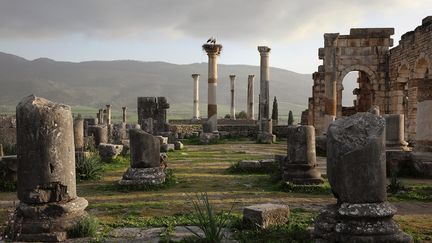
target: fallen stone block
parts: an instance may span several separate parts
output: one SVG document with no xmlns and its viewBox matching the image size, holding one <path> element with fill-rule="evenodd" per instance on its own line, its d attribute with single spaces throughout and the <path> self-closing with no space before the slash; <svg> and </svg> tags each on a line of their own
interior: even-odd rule
<svg viewBox="0 0 432 243">
<path fill-rule="evenodd" d="M 259 204 L 246 207 L 243 210 L 243 220 L 244 224 L 253 227 L 259 227 L 263 229 L 267 228 L 271 226 L 282 225 L 288 222 L 290 213 L 289 207 L 287 205 L 275 204 L 268 203 L 266 204 Z"/>
<path fill-rule="evenodd" d="M 110 162 L 114 159 L 121 153 L 123 149 L 123 145 L 101 143 L 98 147 L 99 149 L 99 154 L 101 158 L 101 160 L 106 162 Z"/>
</svg>

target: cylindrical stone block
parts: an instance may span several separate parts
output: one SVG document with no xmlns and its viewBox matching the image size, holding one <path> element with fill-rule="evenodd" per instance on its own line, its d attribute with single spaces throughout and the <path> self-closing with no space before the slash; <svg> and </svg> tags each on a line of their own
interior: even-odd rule
<svg viewBox="0 0 432 243">
<path fill-rule="evenodd" d="M 250 119 L 254 119 L 254 75 L 249 75 L 248 78 L 247 98 L 247 118 Z"/>
<path fill-rule="evenodd" d="M 21 202 L 32 204 L 39 204 L 53 202 L 67 201 L 76 198 L 75 169 L 75 156 L 72 115 L 70 106 L 54 103 L 48 100 L 31 95 L 23 99 L 18 105 L 16 109 L 17 125 L 17 141 L 18 173 L 17 194 Z"/>
<path fill-rule="evenodd" d="M 236 119 L 235 114 L 235 80 L 236 76 L 235 75 L 231 75 L 229 76 L 230 80 L 230 90 L 231 100 L 230 111 L 230 115 L 231 119 L 235 120 Z"/>
<path fill-rule="evenodd" d="M 159 139 L 148 133 L 147 133 L 140 129 L 130 129 L 129 133 L 130 139 L 130 144 L 131 166 L 133 168 L 145 168 L 160 167 L 160 144 Z"/>
<path fill-rule="evenodd" d="M 416 131 L 416 145 L 415 150 L 421 152 L 432 152 L 432 79 L 419 79 L 417 83 L 418 87 L 417 94 L 417 108 Z"/>
<path fill-rule="evenodd" d="M 79 117 L 74 120 L 73 129 L 74 133 L 74 137 L 75 151 L 82 151 L 84 148 L 84 119 L 83 119 L 80 117 Z"/>
<path fill-rule="evenodd" d="M 108 127 L 105 125 L 100 125 L 92 127 L 93 134 L 95 142 L 96 147 L 97 146 L 101 143 L 108 143 Z"/>
<path fill-rule="evenodd" d="M 315 130 L 313 126 L 302 125 L 302 126 L 288 126 L 287 147 L 287 159 L 289 163 L 300 164 L 316 164 L 315 134 Z"/>
<path fill-rule="evenodd" d="M 386 165 L 385 142 L 385 119 L 368 112 L 367 112 L 365 113 L 357 113 L 349 117 L 343 117 L 333 122 L 328 129 L 327 140 L 327 174 L 333 191 L 339 202 L 356 203 L 373 203 L 385 201 L 387 196 L 386 187 Z"/>
<path fill-rule="evenodd" d="M 386 146 L 391 147 L 395 147 L 406 146 L 409 144 L 405 141 L 404 136 L 404 115 L 402 114 L 390 114 L 384 116 L 386 121 Z"/>
<path fill-rule="evenodd" d="M 199 79 L 200 75 L 198 74 L 192 74 L 193 82 L 194 82 L 193 91 L 193 119 L 199 119 L 200 115 L 199 110 Z"/>
</svg>

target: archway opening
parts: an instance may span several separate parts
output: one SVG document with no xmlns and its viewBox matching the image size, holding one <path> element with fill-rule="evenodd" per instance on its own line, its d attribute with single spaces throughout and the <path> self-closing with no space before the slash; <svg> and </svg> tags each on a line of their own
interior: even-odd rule
<svg viewBox="0 0 432 243">
<path fill-rule="evenodd" d="M 349 116 L 354 114 L 358 112 L 366 112 L 371 108 L 374 103 L 375 97 L 375 92 L 371 80 L 369 76 L 366 72 L 362 71 L 352 71 L 345 75 L 342 81 L 342 92 L 339 93 L 342 95 L 341 114 L 343 116 Z"/>
</svg>

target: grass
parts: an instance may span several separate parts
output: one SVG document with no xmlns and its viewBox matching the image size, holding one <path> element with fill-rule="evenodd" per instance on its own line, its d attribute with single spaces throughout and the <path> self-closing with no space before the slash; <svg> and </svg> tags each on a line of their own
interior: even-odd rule
<svg viewBox="0 0 432 243">
<path fill-rule="evenodd" d="M 286 191 L 282 191 L 279 184 L 273 182 L 267 174 L 228 173 L 227 168 L 237 161 L 244 159 L 251 159 L 256 160 L 269 158 L 276 154 L 286 154 L 286 147 L 285 143 L 266 145 L 256 144 L 255 141 L 234 141 L 210 146 L 194 145 L 187 145 L 184 150 L 169 153 L 168 168 L 172 169 L 178 183 L 158 190 L 142 191 L 117 191 L 112 185 L 120 179 L 129 165 L 129 157 L 118 156 L 115 162 L 108 164 L 103 164 L 103 176 L 98 180 L 81 181 L 77 182 L 77 193 L 89 201 L 88 212 L 98 218 L 101 224 L 100 230 L 102 235 L 114 228 L 123 227 L 138 227 L 145 228 L 171 225 L 184 225 L 188 223 L 186 216 L 190 211 L 190 206 L 187 202 L 189 197 L 198 192 L 208 192 L 209 201 L 214 207 L 216 211 L 229 210 L 234 205 L 232 218 L 234 222 L 239 219 L 244 206 L 262 203 L 277 203 L 286 204 L 293 208 L 301 207 L 308 210 L 302 211 L 292 210 L 292 217 L 308 218 L 313 216 L 322 205 L 336 201 L 331 194 L 325 192 L 325 187 L 308 191 L 293 189 Z M 421 238 L 431 236 L 432 224 L 429 201 L 413 195 L 408 199 L 398 195 L 389 197 L 393 201 L 409 205 L 413 202 L 426 203 L 422 211 L 412 212 L 401 211 L 395 218 L 403 228 Z M 303 228 L 295 230 L 294 226 L 285 226 L 264 231 L 243 231 L 237 230 L 239 239 L 262 239 L 268 236 L 270 240 L 277 240 L 277 236 L 287 237 L 294 232 L 303 232 Z M 432 180 L 408 180 L 402 179 L 407 188 L 413 188 L 412 193 L 425 196 L 431 192 Z M 16 199 L 16 193 L 6 192 L 0 192 L 0 202 L 10 202 Z M 0 204 L 0 223 L 5 222 L 8 214 L 7 209 L 13 206 L 10 204 Z"/>
<path fill-rule="evenodd" d="M 68 232 L 68 237 L 75 238 L 88 237 L 92 237 L 96 236 L 97 230 L 99 226 L 100 223 L 98 219 L 92 216 L 87 216 L 82 219 L 81 219 L 76 227 Z"/>
</svg>

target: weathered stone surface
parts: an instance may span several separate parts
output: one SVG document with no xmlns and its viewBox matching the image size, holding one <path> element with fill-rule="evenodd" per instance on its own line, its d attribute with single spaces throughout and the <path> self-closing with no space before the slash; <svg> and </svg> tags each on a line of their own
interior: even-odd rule
<svg viewBox="0 0 432 243">
<path fill-rule="evenodd" d="M 16 110 L 17 122 L 17 142 L 18 174 L 17 193 L 20 201 L 14 221 L 15 227 L 21 229 L 17 240 L 26 241 L 57 241 L 66 239 L 66 232 L 75 227 L 86 214 L 84 210 L 88 204 L 84 198 L 77 197 L 75 179 L 75 155 L 72 114 L 69 106 L 58 104 L 32 95 L 23 99 L 18 105 Z"/>
<path fill-rule="evenodd" d="M 173 144 L 163 144 L 161 147 L 160 152 L 167 152 L 174 151 L 175 149 L 175 145 Z"/>
<path fill-rule="evenodd" d="M 95 146 L 97 146 L 101 143 L 108 143 L 109 139 L 108 134 L 108 126 L 106 125 L 100 124 L 102 125 L 97 125 L 89 126 L 88 130 L 89 134 L 89 135 L 93 136 Z"/>
<path fill-rule="evenodd" d="M 257 136 L 257 142 L 260 143 L 267 144 L 271 144 L 276 142 L 276 136 L 272 134 L 268 133 L 259 133 Z"/>
<path fill-rule="evenodd" d="M 123 179 L 119 181 L 120 186 L 121 185 L 152 185 L 161 184 L 165 182 L 166 175 L 165 174 L 163 168 L 159 167 L 147 168 L 133 168 L 129 167 L 127 171 L 123 174 Z"/>
<path fill-rule="evenodd" d="M 240 161 L 239 162 L 239 168 L 243 170 L 257 170 L 261 169 L 261 165 L 259 161 L 257 160 L 242 160 Z"/>
<path fill-rule="evenodd" d="M 145 168 L 160 167 L 160 160 L 159 156 L 160 150 L 160 144 L 159 140 L 152 135 L 143 131 L 139 129 L 130 129 L 130 143 L 131 165 L 132 168 Z"/>
<path fill-rule="evenodd" d="M 117 157 L 121 153 L 123 149 L 123 145 L 101 143 L 98 147 L 100 158 L 101 156 L 102 161 L 109 162 L 110 162 Z"/>
<path fill-rule="evenodd" d="M 6 156 L 0 157 L 0 177 L 3 182 L 16 183 L 17 181 L 17 169 L 18 163 L 16 154 L 11 156 Z"/>
<path fill-rule="evenodd" d="M 137 101 L 138 103 L 137 107 L 138 111 L 138 119 L 139 123 L 144 130 L 152 134 L 156 135 L 162 132 L 168 131 L 167 116 L 167 110 L 170 107 L 167 101 L 166 97 L 138 97 Z"/>
<path fill-rule="evenodd" d="M 159 136 L 155 136 L 155 139 L 156 137 L 159 141 L 161 146 L 164 144 L 167 144 L 168 142 L 168 137 Z"/>
<path fill-rule="evenodd" d="M 0 142 L 5 150 L 6 153 L 9 150 L 15 150 L 17 141 L 16 140 L 16 134 L 17 136 L 16 127 L 16 117 L 14 116 L 0 115 Z"/>
<path fill-rule="evenodd" d="M 360 203 L 381 202 L 386 199 L 386 191 L 385 140 L 385 121 L 383 118 L 367 112 L 368 113 L 358 113 L 350 117 L 338 119 L 330 125 L 327 137 L 327 174 L 335 196 L 340 201 L 352 203 Z"/>
<path fill-rule="evenodd" d="M 287 155 L 286 159 L 282 165 L 282 179 L 286 182 L 290 182 L 296 184 L 318 184 L 323 183 L 320 172 L 316 168 L 315 136 L 314 127 L 302 125 L 300 126 L 288 126 L 287 147 Z"/>
<path fill-rule="evenodd" d="M 36 97 L 32 95 L 23 99 L 18 105 L 16 110 L 17 122 L 17 137 L 18 169 L 18 197 L 21 202 L 32 204 L 33 203 L 42 203 L 68 201 L 76 197 L 75 174 L 75 160 L 72 116 L 70 107 L 62 104 L 54 103 L 45 99 Z"/>
<path fill-rule="evenodd" d="M 261 204 L 249 206 L 243 209 L 243 222 L 248 225 L 253 226 L 251 227 L 257 226 L 264 229 L 272 226 L 285 224 L 289 219 L 289 215 L 290 213 L 288 205 L 273 204 L 267 203 L 269 204 Z"/>
<path fill-rule="evenodd" d="M 79 117 L 75 119 L 73 123 L 74 141 L 75 147 L 75 151 L 82 151 L 84 148 L 84 119 L 83 119 L 80 117 Z"/>
<path fill-rule="evenodd" d="M 182 150 L 184 147 L 183 143 L 179 141 L 175 141 L 174 144 L 174 149 L 177 150 Z"/>
</svg>

